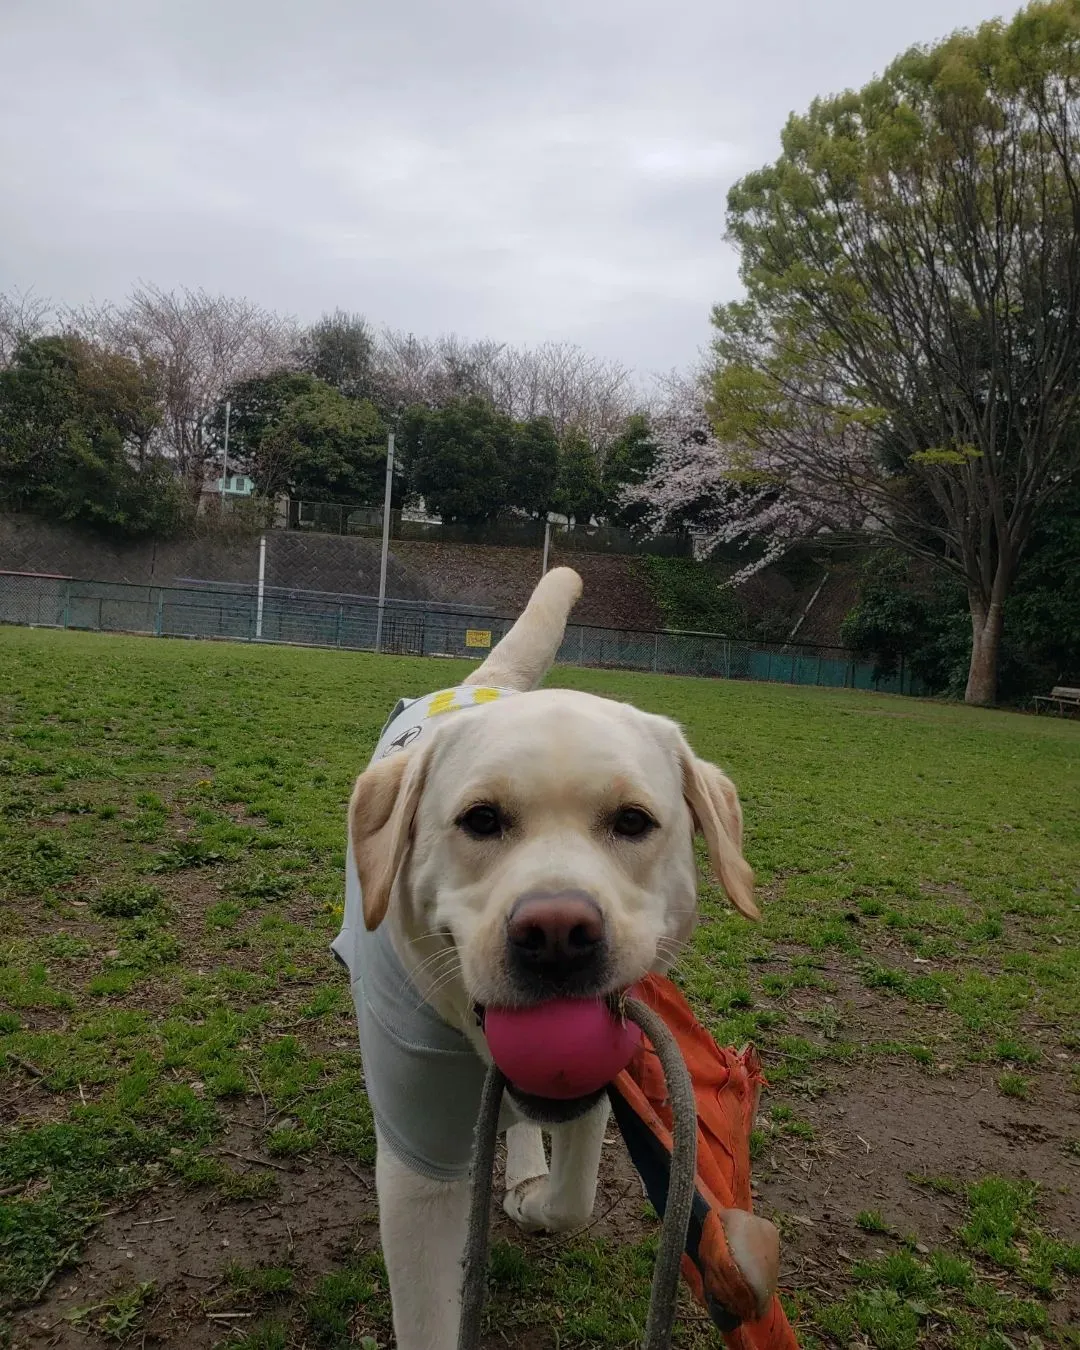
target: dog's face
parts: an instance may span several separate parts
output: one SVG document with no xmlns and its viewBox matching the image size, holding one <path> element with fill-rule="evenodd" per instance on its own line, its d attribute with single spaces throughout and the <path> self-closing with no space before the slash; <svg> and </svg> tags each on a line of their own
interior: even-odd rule
<svg viewBox="0 0 1080 1350">
<path fill-rule="evenodd" d="M 482 1006 L 522 1005 L 561 995 L 608 995 L 624 990 L 651 970 L 666 969 L 692 928 L 696 904 L 695 828 L 704 834 L 714 870 L 737 909 L 755 918 L 751 872 L 741 856 L 741 815 L 735 789 L 719 770 L 694 758 L 676 724 L 625 705 L 578 692 L 551 690 L 517 695 L 476 710 L 449 714 L 420 751 L 404 751 L 371 767 L 358 781 L 350 810 L 350 828 L 369 928 L 379 924 L 391 903 L 404 905 L 407 933 L 437 940 L 454 952 L 469 1001 Z"/>
</svg>

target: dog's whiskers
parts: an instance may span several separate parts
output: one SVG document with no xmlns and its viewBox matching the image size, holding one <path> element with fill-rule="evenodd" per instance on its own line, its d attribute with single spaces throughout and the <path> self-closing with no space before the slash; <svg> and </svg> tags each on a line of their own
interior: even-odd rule
<svg viewBox="0 0 1080 1350">
<path fill-rule="evenodd" d="M 444 929 L 432 929 L 419 934 L 416 937 L 408 938 L 407 941 L 410 946 L 416 945 L 430 938 L 449 938 L 448 930 Z"/>
<path fill-rule="evenodd" d="M 453 980 L 460 968 L 455 954 L 449 954 L 449 960 L 438 964 L 428 963 L 406 975 L 401 991 L 404 996 L 411 985 L 411 991 L 417 1000 L 415 1005 L 418 1009 L 437 992 Z"/>
<path fill-rule="evenodd" d="M 432 986 L 426 992 L 425 998 L 429 1001 L 436 996 L 444 989 L 450 986 L 460 972 L 459 968 L 448 971 L 436 980 Z"/>
<path fill-rule="evenodd" d="M 659 938 L 656 947 L 657 955 L 667 961 L 674 963 L 691 944 L 688 939 Z"/>
<path fill-rule="evenodd" d="M 657 949 L 676 952 L 680 952 L 687 949 L 690 944 L 690 940 L 665 937 L 662 937 L 657 940 Z"/>
<path fill-rule="evenodd" d="M 452 949 L 443 949 L 430 954 L 414 967 L 412 973 L 415 975 L 427 973 L 437 968 L 446 961 L 457 962 L 457 953 Z"/>
</svg>

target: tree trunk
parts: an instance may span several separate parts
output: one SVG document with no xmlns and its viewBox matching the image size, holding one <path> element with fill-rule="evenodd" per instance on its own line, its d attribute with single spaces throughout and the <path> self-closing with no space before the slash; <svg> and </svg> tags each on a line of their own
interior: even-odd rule
<svg viewBox="0 0 1080 1350">
<path fill-rule="evenodd" d="M 987 607 L 980 597 L 969 596 L 971 615 L 973 640 L 965 698 L 966 703 L 979 706 L 991 706 L 996 702 L 998 673 L 998 660 L 1003 629 L 1003 605 L 995 599 Z"/>
</svg>

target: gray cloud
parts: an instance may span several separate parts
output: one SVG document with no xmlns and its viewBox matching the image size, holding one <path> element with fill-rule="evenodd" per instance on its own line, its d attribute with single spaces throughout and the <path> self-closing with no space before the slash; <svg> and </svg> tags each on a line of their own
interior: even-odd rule
<svg viewBox="0 0 1080 1350">
<path fill-rule="evenodd" d="M 0 287 L 29 286 L 58 300 L 119 299 L 136 279 L 241 293 L 307 320 L 336 305 L 364 311 L 374 321 L 430 333 L 447 330 L 520 342 L 564 337 L 648 371 L 686 363 L 708 339 L 709 306 L 738 292 L 735 258 L 723 241 L 725 191 L 740 174 L 774 156 L 784 118 L 819 94 L 862 83 L 901 49 L 987 17 L 987 0 L 912 0 L 902 7 L 876 0 L 779 0 L 753 5 L 710 0 L 381 0 L 3 0 L 0 14 Z"/>
</svg>

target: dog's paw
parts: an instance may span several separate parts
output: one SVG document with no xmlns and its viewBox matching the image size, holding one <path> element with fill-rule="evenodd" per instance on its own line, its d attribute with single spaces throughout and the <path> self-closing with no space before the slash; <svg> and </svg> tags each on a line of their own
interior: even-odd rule
<svg viewBox="0 0 1080 1350">
<path fill-rule="evenodd" d="M 556 1211 L 550 1206 L 550 1181 L 548 1176 L 539 1176 L 522 1182 L 515 1188 L 505 1194 L 503 1207 L 506 1214 L 524 1231 L 529 1234 L 570 1232 L 581 1228 L 588 1222 L 590 1215 L 583 1211 L 566 1212 Z"/>
<path fill-rule="evenodd" d="M 533 1234 L 550 1231 L 546 1215 L 546 1202 L 549 1191 L 549 1178 L 545 1175 L 523 1180 L 513 1189 L 505 1193 L 503 1204 L 504 1211 L 524 1232 Z"/>
</svg>

